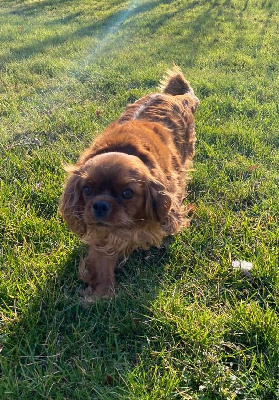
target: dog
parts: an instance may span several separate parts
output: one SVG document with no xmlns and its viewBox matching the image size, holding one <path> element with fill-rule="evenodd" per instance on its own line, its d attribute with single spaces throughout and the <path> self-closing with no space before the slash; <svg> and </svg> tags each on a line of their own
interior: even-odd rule
<svg viewBox="0 0 279 400">
<path fill-rule="evenodd" d="M 166 236 L 176 234 L 189 223 L 183 203 L 188 176 L 187 172 L 191 169 L 196 138 L 193 114 L 199 105 L 199 101 L 190 85 L 179 68 L 175 65 L 161 81 L 160 90 L 141 98 L 134 103 L 127 105 L 126 109 L 119 119 L 109 125 L 80 157 L 75 165 L 66 167 L 69 174 L 60 202 L 59 210 L 68 227 L 79 236 L 88 247 L 88 255 L 80 261 L 79 272 L 80 279 L 88 285 L 83 296 L 95 299 L 115 296 L 115 276 L 114 271 L 120 257 L 126 259 L 132 251 L 139 248 L 147 249 L 151 246 L 159 247 Z"/>
</svg>

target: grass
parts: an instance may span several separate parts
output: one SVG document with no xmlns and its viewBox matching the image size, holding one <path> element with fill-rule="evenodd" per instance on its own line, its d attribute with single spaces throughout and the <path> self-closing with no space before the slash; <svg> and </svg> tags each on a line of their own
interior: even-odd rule
<svg viewBox="0 0 279 400">
<path fill-rule="evenodd" d="M 55 400 L 168 399 L 201 400 L 222 399 L 257 399 L 274 400 L 279 398 L 279 312 L 278 241 L 279 184 L 278 83 L 278 11 L 275 2 L 264 0 L 216 0 L 204 1 L 187 0 L 99 1 L 85 0 L 2 0 L 0 7 L 0 114 L 1 118 L 0 215 L 1 225 L 0 322 L 0 398 L 4 400 L 51 399 Z M 117 271 L 118 293 L 114 300 L 100 302 L 85 309 L 78 295 L 77 265 L 84 249 L 77 238 L 66 228 L 56 211 L 65 176 L 61 164 L 75 161 L 78 155 L 107 124 L 120 115 L 126 104 L 153 90 L 173 61 L 182 68 L 202 102 L 196 116 L 197 143 L 194 174 L 188 189 L 188 201 L 195 204 L 196 210 L 191 227 L 173 239 L 166 250 L 154 249 L 149 253 L 135 252 L 125 267 Z M 254 263 L 250 276 L 231 268 L 232 260 L 244 260 Z"/>
</svg>

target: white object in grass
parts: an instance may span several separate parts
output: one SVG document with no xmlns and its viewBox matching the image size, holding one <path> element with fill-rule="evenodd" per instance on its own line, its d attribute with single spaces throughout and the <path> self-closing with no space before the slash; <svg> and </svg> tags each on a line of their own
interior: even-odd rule
<svg viewBox="0 0 279 400">
<path fill-rule="evenodd" d="M 245 275 L 249 275 L 250 277 L 250 271 L 252 270 L 253 266 L 254 265 L 250 262 L 243 260 L 236 260 L 232 261 L 232 268 L 235 269 L 240 269 Z"/>
</svg>

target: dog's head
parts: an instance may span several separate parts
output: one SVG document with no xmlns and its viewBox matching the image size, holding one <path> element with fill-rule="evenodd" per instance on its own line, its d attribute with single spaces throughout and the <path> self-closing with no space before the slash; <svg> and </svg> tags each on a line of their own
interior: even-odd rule
<svg viewBox="0 0 279 400">
<path fill-rule="evenodd" d="M 80 236 L 84 236 L 88 232 L 96 230 L 104 230 L 114 231 L 122 228 L 127 229 L 140 226 L 148 221 L 158 221 L 162 226 L 166 225 L 167 216 L 171 205 L 171 198 L 165 191 L 164 185 L 154 178 L 145 164 L 136 156 L 118 152 L 110 152 L 92 157 L 82 165 L 77 165 L 69 168 L 70 175 L 60 202 L 60 212 L 70 228 Z"/>
</svg>

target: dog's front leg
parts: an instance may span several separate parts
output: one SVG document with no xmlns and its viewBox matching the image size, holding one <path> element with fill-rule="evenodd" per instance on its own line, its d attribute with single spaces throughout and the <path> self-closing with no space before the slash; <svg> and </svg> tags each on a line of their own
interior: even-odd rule
<svg viewBox="0 0 279 400">
<path fill-rule="evenodd" d="M 115 275 L 114 271 L 117 261 L 117 257 L 110 257 L 106 254 L 98 250 L 93 246 L 90 246 L 88 256 L 81 260 L 79 267 L 79 275 L 82 281 L 88 284 L 88 286 L 83 293 L 85 297 L 89 297 L 93 299 L 106 298 L 112 298 L 115 294 Z"/>
</svg>

